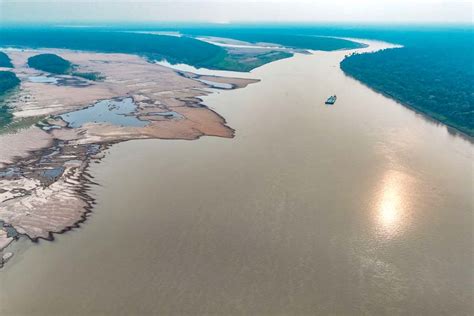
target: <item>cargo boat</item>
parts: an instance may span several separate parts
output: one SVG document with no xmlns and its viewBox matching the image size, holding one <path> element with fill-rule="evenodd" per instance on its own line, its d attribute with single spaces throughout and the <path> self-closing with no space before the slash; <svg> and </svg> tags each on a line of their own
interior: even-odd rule
<svg viewBox="0 0 474 316">
<path fill-rule="evenodd" d="M 331 96 L 326 100 L 325 104 L 331 105 L 335 103 L 337 99 L 337 97 L 338 96 L 334 95 L 332 96 Z"/>
</svg>

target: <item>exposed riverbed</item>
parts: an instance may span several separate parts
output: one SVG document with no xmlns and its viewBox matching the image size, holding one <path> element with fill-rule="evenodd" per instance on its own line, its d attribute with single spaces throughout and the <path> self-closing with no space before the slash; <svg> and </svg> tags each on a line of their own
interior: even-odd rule
<svg viewBox="0 0 474 316">
<path fill-rule="evenodd" d="M 97 202 L 90 217 L 80 228 L 59 236 L 53 241 L 31 245 L 25 239 L 15 244 L 15 255 L 0 273 L 0 314 L 82 315 L 87 314 L 213 314 L 356 315 L 411 314 L 415 315 L 468 314 L 473 313 L 472 186 L 473 143 L 451 133 L 445 126 L 434 123 L 344 75 L 338 65 L 347 51 L 299 55 L 258 68 L 246 76 L 263 80 L 244 89 L 204 96 L 204 103 L 221 114 L 236 132 L 234 139 L 207 137 L 195 141 L 157 140 L 131 141 L 112 146 L 100 164 L 92 164 L 89 172 L 100 186 L 93 186 L 91 194 Z M 337 104 L 327 107 L 323 102 L 331 94 L 337 94 Z M 208 76 L 220 72 L 202 71 Z"/>
</svg>

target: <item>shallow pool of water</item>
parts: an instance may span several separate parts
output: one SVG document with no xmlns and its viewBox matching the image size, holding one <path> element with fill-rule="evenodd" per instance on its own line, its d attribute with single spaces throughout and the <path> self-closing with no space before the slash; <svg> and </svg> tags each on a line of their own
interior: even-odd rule
<svg viewBox="0 0 474 316">
<path fill-rule="evenodd" d="M 58 82 L 58 78 L 53 77 L 49 76 L 31 76 L 27 78 L 30 82 L 39 83 L 48 83 L 57 84 Z"/>
<path fill-rule="evenodd" d="M 147 126 L 149 122 L 137 118 L 134 114 L 136 110 L 136 104 L 134 103 L 132 98 L 126 98 L 121 100 L 103 100 L 89 107 L 79 110 L 60 115 L 61 118 L 68 123 L 68 126 L 76 128 L 81 126 L 86 123 L 106 123 L 121 126 L 131 126 L 142 127 Z"/>
</svg>

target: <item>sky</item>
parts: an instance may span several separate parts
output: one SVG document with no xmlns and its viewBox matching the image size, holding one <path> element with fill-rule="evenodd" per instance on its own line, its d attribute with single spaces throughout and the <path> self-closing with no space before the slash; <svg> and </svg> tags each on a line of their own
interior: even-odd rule
<svg viewBox="0 0 474 316">
<path fill-rule="evenodd" d="M 73 23 L 88 22 L 99 23 L 122 22 L 207 22 L 212 23 L 253 22 L 294 22 L 317 23 L 331 22 L 340 23 L 467 23 L 472 24 L 473 16 L 473 0 L 463 0 L 153 0 L 136 1 L 130 0 L 0 0 L 0 22 L 28 22 Z"/>
</svg>

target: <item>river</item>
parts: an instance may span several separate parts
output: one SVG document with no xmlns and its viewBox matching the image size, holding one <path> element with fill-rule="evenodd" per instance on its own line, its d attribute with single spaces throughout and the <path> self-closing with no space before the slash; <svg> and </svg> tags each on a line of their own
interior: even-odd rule
<svg viewBox="0 0 474 316">
<path fill-rule="evenodd" d="M 16 243 L 17 252 L 0 273 L 0 315 L 164 315 L 168 314 L 265 315 L 373 315 L 396 314 L 428 315 L 451 314 L 465 315 L 473 313 L 473 142 L 373 91 L 343 74 L 338 65 L 348 51 L 303 54 L 269 64 L 244 75 L 262 80 L 244 89 L 218 92 L 204 98 L 204 103 L 222 115 L 236 132 L 235 139 L 206 137 L 196 141 L 149 140 L 124 142 L 111 147 L 102 163 L 92 165 L 90 171 L 100 185 L 91 187 L 97 204 L 88 220 L 77 229 L 57 237 L 55 241 L 31 245 L 26 239 Z M 337 104 L 328 107 L 323 101 L 331 94 L 337 94 Z"/>
</svg>

